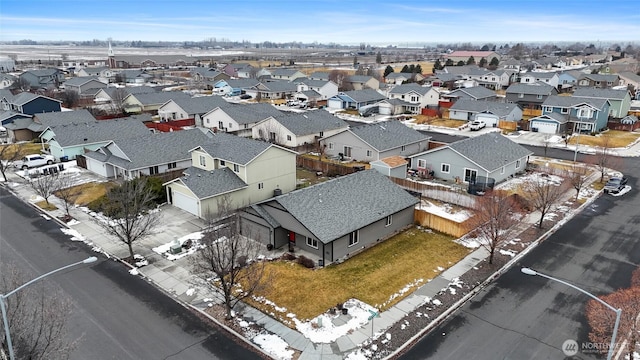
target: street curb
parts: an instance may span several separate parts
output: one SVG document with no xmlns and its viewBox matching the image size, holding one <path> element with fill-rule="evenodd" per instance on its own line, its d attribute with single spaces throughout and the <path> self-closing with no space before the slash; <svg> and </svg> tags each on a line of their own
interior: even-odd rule
<svg viewBox="0 0 640 360">
<path fill-rule="evenodd" d="M 602 191 L 600 191 L 597 196 L 591 197 L 571 213 L 570 216 L 557 223 L 534 241 L 522 251 L 517 254 L 504 265 L 481 283 L 447 309 L 418 333 L 417 333 L 390 354 L 384 357 L 383 360 L 391 359 L 398 355 L 412 344 L 446 320 L 450 316 L 463 305 L 499 277 L 533 249 L 541 242 L 547 239 L 550 235 L 554 233 L 568 221 L 572 219 L 577 214 L 583 211 L 589 205 L 602 195 Z M 534 223 L 532 226 L 536 226 Z"/>
</svg>

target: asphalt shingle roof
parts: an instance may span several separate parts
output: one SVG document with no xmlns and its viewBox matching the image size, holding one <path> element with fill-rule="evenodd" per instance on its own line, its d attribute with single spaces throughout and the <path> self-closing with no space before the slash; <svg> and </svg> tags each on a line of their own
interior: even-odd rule
<svg viewBox="0 0 640 360">
<path fill-rule="evenodd" d="M 272 105 L 265 103 L 237 104 L 229 103 L 220 109 L 240 125 L 247 124 L 256 123 L 269 117 L 279 118 L 285 114 L 278 110 Z"/>
<path fill-rule="evenodd" d="M 54 138 L 62 147 L 72 146 L 82 144 L 90 144 L 143 135 L 147 135 L 151 132 L 142 122 L 134 120 L 125 120 L 116 119 L 110 120 L 97 121 L 79 124 L 75 123 L 50 127 L 50 130 L 55 134 Z"/>
<path fill-rule="evenodd" d="M 355 90 L 343 92 L 340 93 L 336 96 L 346 96 L 359 103 L 364 102 L 377 101 L 384 100 L 386 97 L 377 91 L 373 89 L 363 89 L 361 90 Z"/>
<path fill-rule="evenodd" d="M 266 142 L 240 137 L 233 135 L 219 132 L 214 134 L 211 138 L 199 145 L 212 157 L 242 165 L 246 165 L 257 156 L 267 150 L 272 144 Z"/>
<path fill-rule="evenodd" d="M 575 97 L 585 97 L 605 99 L 622 100 L 628 95 L 628 91 L 626 90 L 607 89 L 601 88 L 577 88 L 574 92 L 572 96 Z"/>
<path fill-rule="evenodd" d="M 185 175 L 179 179 L 201 200 L 218 195 L 237 190 L 247 187 L 247 184 L 242 181 L 230 168 L 224 168 L 208 171 L 194 167 L 189 167 L 184 172 Z"/>
<path fill-rule="evenodd" d="M 315 110 L 304 113 L 288 115 L 282 116 L 276 119 L 280 124 L 297 136 L 315 134 L 326 131 L 340 129 L 347 129 L 349 125 L 339 118 L 323 110 Z"/>
<path fill-rule="evenodd" d="M 421 95 L 424 95 L 428 93 L 431 88 L 432 87 L 426 87 L 414 83 L 410 84 L 403 84 L 395 86 L 389 93 L 392 94 L 406 94 L 410 92 L 415 92 Z"/>
<path fill-rule="evenodd" d="M 504 166 L 505 162 L 509 163 L 534 153 L 497 132 L 492 132 L 475 137 L 472 137 L 451 143 L 448 147 L 464 156 L 474 162 L 487 171 L 492 171 Z"/>
<path fill-rule="evenodd" d="M 161 92 L 145 93 L 133 94 L 129 95 L 132 96 L 139 101 L 142 105 L 147 105 L 163 104 L 170 100 L 183 99 L 190 98 L 190 96 L 183 92 L 175 91 L 170 92 Z"/>
<path fill-rule="evenodd" d="M 590 105 L 598 109 L 602 109 L 608 100 L 606 99 L 601 99 L 585 97 L 561 96 L 553 95 L 549 97 L 543 102 L 542 106 L 554 107 L 558 107 L 569 108 L 581 104 L 585 103 Z"/>
<path fill-rule="evenodd" d="M 54 112 L 42 113 L 34 114 L 34 118 L 36 118 L 38 122 L 44 126 L 44 128 L 74 123 L 80 124 L 85 123 L 95 122 L 96 120 L 93 116 L 88 110 L 84 109 L 70 111 Z"/>
<path fill-rule="evenodd" d="M 99 81 L 97 77 L 93 76 L 87 76 L 85 77 L 76 77 L 69 79 L 64 82 L 65 85 L 80 86 L 93 80 L 99 82 L 105 86 L 108 85 Z"/>
<path fill-rule="evenodd" d="M 341 177 L 279 196 L 274 199 L 316 236 L 322 243 L 328 243 L 386 217 L 416 204 L 419 201 L 376 170 L 366 170 L 346 176 Z"/>
<path fill-rule="evenodd" d="M 266 89 L 266 90 L 267 91 L 274 92 L 295 92 L 297 89 L 297 85 L 294 83 L 287 81 L 270 81 L 261 83 Z M 265 91 L 263 90 L 260 91 Z"/>
<path fill-rule="evenodd" d="M 18 105 L 20 106 L 30 102 L 31 101 L 37 98 L 42 98 L 47 99 L 61 103 L 61 101 L 44 96 L 27 92 L 21 92 L 21 93 L 14 95 L 12 99 L 8 99 L 6 100 L 10 100 L 12 104 Z"/>
<path fill-rule="evenodd" d="M 189 114 L 204 114 L 218 107 L 224 107 L 228 102 L 219 96 L 202 96 L 204 97 L 184 98 L 178 98 L 173 100 L 174 102 Z"/>
<path fill-rule="evenodd" d="M 473 87 L 456 89 L 448 95 L 452 96 L 459 92 L 466 94 L 466 95 L 475 99 L 483 99 L 487 98 L 496 97 L 496 93 L 493 91 L 481 86 L 477 86 Z"/>
<path fill-rule="evenodd" d="M 554 120 L 561 124 L 563 124 L 568 122 L 568 120 L 567 116 L 556 112 L 551 112 L 553 113 L 549 113 L 538 116 L 535 117 L 530 119 L 530 122 L 536 120 L 550 120 L 548 119 Z"/>
<path fill-rule="evenodd" d="M 393 120 L 354 127 L 348 130 L 370 145 L 375 149 L 379 151 L 385 151 L 421 141 L 426 141 L 430 139 L 430 136 L 427 136 L 403 124 L 400 121 Z"/>
<path fill-rule="evenodd" d="M 542 95 L 552 95 L 554 87 L 545 83 L 538 82 L 533 84 L 515 83 L 509 86 L 506 90 L 506 94 L 519 94 Z"/>
<path fill-rule="evenodd" d="M 513 111 L 518 105 L 511 103 L 505 103 L 489 101 L 479 101 L 468 99 L 459 99 L 451 106 L 450 110 L 465 111 L 475 113 L 488 113 L 493 114 L 500 117 L 504 117 L 512 113 Z"/>
</svg>

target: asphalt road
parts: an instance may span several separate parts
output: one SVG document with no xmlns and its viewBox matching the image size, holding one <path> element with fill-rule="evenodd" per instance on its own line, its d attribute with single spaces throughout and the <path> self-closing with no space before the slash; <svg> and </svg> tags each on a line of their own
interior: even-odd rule
<svg viewBox="0 0 640 360">
<path fill-rule="evenodd" d="M 584 308 L 589 299 L 586 295 L 559 283 L 521 273 L 520 267 L 529 267 L 551 276 L 562 279 L 596 295 L 604 294 L 629 286 L 631 272 L 640 265 L 640 209 L 637 205 L 639 200 L 640 159 L 626 158 L 621 168 L 627 175 L 633 190 L 621 197 L 604 195 L 575 217 L 527 255 L 521 261 L 452 315 L 446 322 L 434 329 L 403 355 L 400 359 L 561 359 L 566 357 L 560 348 L 565 340 L 572 339 L 578 342 L 579 346 L 588 341 L 589 328 L 584 315 Z M 548 155 L 572 159 L 574 153 L 554 148 Z M 599 358 L 588 351 L 580 351 L 574 358 L 584 359 Z M 541 148 L 528 147 L 541 155 Z"/>
<path fill-rule="evenodd" d="M 97 254 L 99 261 L 92 264 L 79 266 L 47 278 L 54 286 L 59 286 L 74 302 L 73 311 L 70 315 L 70 339 L 80 338 L 79 344 L 71 359 L 225 359 L 256 359 L 261 358 L 223 331 L 206 323 L 193 313 L 138 277 L 130 275 L 124 266 Z M 5 262 L 9 261 L 30 272 L 34 277 L 65 265 L 96 255 L 82 243 L 76 243 L 60 231 L 60 226 L 52 220 L 46 220 L 28 205 L 8 193 L 4 188 L 0 188 L 0 261 Z"/>
</svg>

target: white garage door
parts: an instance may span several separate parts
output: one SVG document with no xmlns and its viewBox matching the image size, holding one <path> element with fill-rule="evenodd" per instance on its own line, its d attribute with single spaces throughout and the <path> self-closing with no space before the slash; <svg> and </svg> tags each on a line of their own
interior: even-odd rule
<svg viewBox="0 0 640 360">
<path fill-rule="evenodd" d="M 328 107 L 334 109 L 340 109 L 343 107 L 343 103 L 342 100 L 338 99 L 329 99 L 327 102 Z"/>
<path fill-rule="evenodd" d="M 195 216 L 199 216 L 198 205 L 197 200 L 184 194 L 178 192 L 172 191 L 172 204 L 177 207 L 195 215 Z"/>
<path fill-rule="evenodd" d="M 544 122 L 538 121 L 532 121 L 530 127 L 533 132 L 534 130 L 532 129 L 536 128 L 538 132 L 543 133 L 552 134 L 556 134 L 557 132 L 557 124 L 555 123 Z"/>
<path fill-rule="evenodd" d="M 487 114 L 479 113 L 481 114 L 476 114 L 475 119 L 477 120 L 481 120 L 485 122 L 487 127 L 497 127 L 498 123 L 498 117 L 492 114 Z"/>
</svg>

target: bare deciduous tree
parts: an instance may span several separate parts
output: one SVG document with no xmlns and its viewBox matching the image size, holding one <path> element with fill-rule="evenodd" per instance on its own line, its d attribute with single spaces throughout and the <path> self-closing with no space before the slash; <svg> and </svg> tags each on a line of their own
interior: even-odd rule
<svg viewBox="0 0 640 360">
<path fill-rule="evenodd" d="M 602 139 L 602 146 L 597 147 L 595 153 L 587 158 L 587 162 L 594 164 L 600 172 L 601 174 L 600 182 L 603 182 L 608 169 L 613 168 L 619 168 L 622 164 L 622 158 L 616 156 L 612 154 L 611 149 L 612 148 L 611 137 L 603 134 Z"/>
<path fill-rule="evenodd" d="M 30 185 L 38 195 L 44 198 L 45 202 L 49 205 L 48 199 L 59 189 L 59 185 L 60 175 L 57 171 L 48 175 L 40 175 L 30 180 Z M 29 172 L 26 169 L 25 172 Z"/>
<path fill-rule="evenodd" d="M 343 91 L 353 90 L 353 88 L 348 81 L 349 73 L 343 70 L 331 70 L 328 75 L 329 80 L 337 84 L 339 89 Z"/>
<path fill-rule="evenodd" d="M 560 202 L 567 187 L 562 184 L 556 184 L 543 177 L 544 178 L 535 178 L 528 181 L 523 184 L 523 191 L 530 206 L 535 210 L 540 211 L 541 215 L 538 227 L 542 229 L 544 218 L 551 209 Z"/>
<path fill-rule="evenodd" d="M 72 305 L 69 299 L 58 289 L 48 286 L 46 282 L 41 282 L 22 289 L 6 298 L 7 315 L 14 353 L 17 359 L 49 360 L 54 359 L 67 359 L 79 340 L 69 340 L 68 329 L 68 315 L 72 310 Z M 3 263 L 0 269 L 0 293 L 6 294 L 31 280 L 13 264 Z M 0 330 L 2 349 L 6 355 L 8 350 L 3 326 Z"/>
<path fill-rule="evenodd" d="M 471 222 L 474 227 L 476 232 L 482 239 L 481 243 L 490 253 L 489 260 L 489 264 L 493 264 L 494 253 L 497 248 L 508 239 L 507 231 L 513 226 L 518 223 L 522 215 L 518 204 L 513 197 L 503 191 L 495 190 L 486 192 L 485 195 L 476 199 L 474 215 Z"/>
<path fill-rule="evenodd" d="M 1 172 L 5 182 L 9 181 L 8 180 L 6 174 L 7 169 L 12 163 L 20 158 L 22 154 L 21 150 L 23 146 L 20 144 L 7 144 L 5 145 L 0 145 L 0 172 Z"/>
<path fill-rule="evenodd" d="M 637 344 L 639 337 L 640 321 L 638 321 L 640 312 L 640 287 L 633 287 L 625 289 L 621 289 L 611 294 L 598 297 L 602 300 L 615 308 L 622 309 L 618 331 L 618 339 L 622 342 L 625 337 L 627 346 L 626 351 L 629 355 L 629 359 L 633 359 L 633 352 L 638 348 Z M 589 335 L 591 342 L 609 344 L 615 323 L 616 315 L 612 310 L 595 300 L 590 300 L 587 304 L 585 310 L 587 319 L 591 329 Z M 606 353 L 609 348 L 603 348 L 601 352 Z"/>
<path fill-rule="evenodd" d="M 253 261 L 259 258 L 261 245 L 256 239 L 250 239 L 250 234 L 241 234 L 241 220 L 239 214 L 233 210 L 230 198 L 225 196 L 218 201 L 218 212 L 213 216 L 207 216 L 209 225 L 201 241 L 203 248 L 197 252 L 192 261 L 192 266 L 195 272 L 206 278 L 210 278 L 212 274 L 216 276 L 216 282 L 223 294 L 227 319 L 231 319 L 233 307 L 240 301 L 252 295 L 268 282 L 265 278 L 265 266 L 263 262 Z"/>
<path fill-rule="evenodd" d="M 73 175 L 66 173 L 61 173 L 58 177 L 58 189 L 54 193 L 57 197 L 63 200 L 65 208 L 65 212 L 68 218 L 70 216 L 69 211 L 70 207 L 74 205 L 79 196 L 82 194 L 82 190 L 75 183 Z"/>
<path fill-rule="evenodd" d="M 572 186 L 576 191 L 576 195 L 575 199 L 577 200 L 581 190 L 586 185 L 587 175 L 590 173 L 587 167 L 583 165 L 574 164 L 571 169 L 570 178 L 570 182 Z"/>
<path fill-rule="evenodd" d="M 75 107 L 79 104 L 80 100 L 80 96 L 78 92 L 74 90 L 68 89 L 67 88 L 62 95 L 62 99 L 65 104 L 70 108 L 74 108 Z"/>
<path fill-rule="evenodd" d="M 96 219 L 97 223 L 103 227 L 108 233 L 127 245 L 130 255 L 132 261 L 134 254 L 132 244 L 153 234 L 159 217 L 159 212 L 151 211 L 155 204 L 154 202 L 155 196 L 145 177 L 124 182 L 121 186 L 110 189 L 106 194 L 108 208 L 104 210 L 105 215 L 111 219 L 107 221 L 100 219 Z"/>
<path fill-rule="evenodd" d="M 123 88 L 116 88 L 113 92 L 111 96 L 111 106 L 113 110 L 114 113 L 118 114 L 122 114 L 124 111 L 124 100 L 128 94 L 128 92 Z"/>
</svg>

